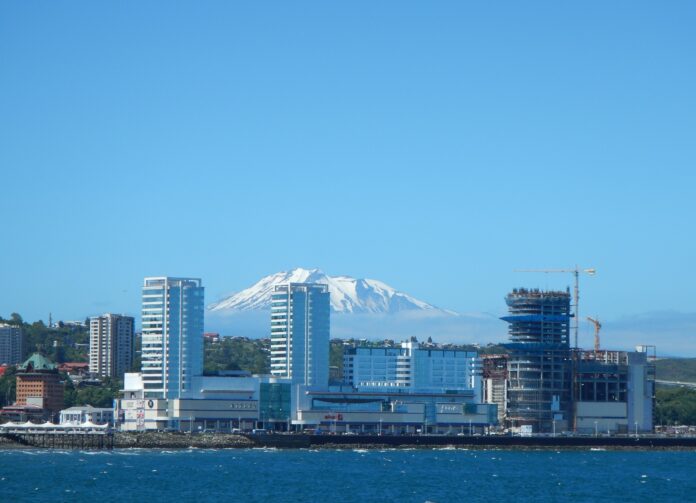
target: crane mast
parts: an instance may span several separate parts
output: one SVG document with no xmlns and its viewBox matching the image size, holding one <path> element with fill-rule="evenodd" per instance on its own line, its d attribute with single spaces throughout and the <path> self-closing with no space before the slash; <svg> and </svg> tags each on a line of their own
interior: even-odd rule
<svg viewBox="0 0 696 503">
<path fill-rule="evenodd" d="M 600 322 L 596 318 L 589 317 L 585 318 L 594 325 L 594 350 L 597 354 L 600 350 L 600 340 L 599 333 L 602 326 Z"/>
<path fill-rule="evenodd" d="M 577 375 L 577 371 L 579 351 L 578 340 L 580 318 L 579 317 L 579 280 L 580 272 L 591 276 L 596 274 L 596 269 L 592 268 L 582 269 L 576 265 L 574 269 L 531 269 L 517 270 L 514 272 L 531 272 L 554 273 L 571 273 L 574 277 L 574 294 L 575 298 L 574 309 L 575 324 L 574 325 L 574 348 L 571 352 L 572 368 L 572 377 L 571 400 L 573 410 L 572 414 L 573 422 L 573 431 L 577 431 L 577 405 L 579 394 Z"/>
</svg>

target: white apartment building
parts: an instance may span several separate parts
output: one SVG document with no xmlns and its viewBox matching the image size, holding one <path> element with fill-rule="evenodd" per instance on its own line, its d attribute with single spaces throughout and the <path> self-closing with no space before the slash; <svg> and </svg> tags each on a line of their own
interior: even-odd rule
<svg viewBox="0 0 696 503">
<path fill-rule="evenodd" d="M 204 288 L 200 279 L 165 277 L 149 277 L 144 279 L 142 298 L 142 376 L 145 398 L 178 398 L 191 390 L 193 377 L 201 375 L 203 362 L 204 296 Z"/>
<path fill-rule="evenodd" d="M 134 348 L 134 318 L 127 316 L 108 313 L 103 315 L 90 318 L 90 373 L 102 377 L 108 377 L 121 378 L 132 367 Z"/>
<path fill-rule="evenodd" d="M 325 387 L 329 384 L 330 296 L 327 285 L 307 283 L 291 283 L 276 286 L 272 295 L 271 314 L 271 374 L 277 377 L 291 379 L 294 384 Z"/>
</svg>

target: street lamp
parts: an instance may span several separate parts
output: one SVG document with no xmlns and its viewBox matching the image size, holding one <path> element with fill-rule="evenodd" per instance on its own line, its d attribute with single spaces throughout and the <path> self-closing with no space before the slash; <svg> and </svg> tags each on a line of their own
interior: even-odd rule
<svg viewBox="0 0 696 503">
<path fill-rule="evenodd" d="M 594 421 L 595 429 L 595 437 L 599 436 L 598 435 L 598 421 Z"/>
</svg>

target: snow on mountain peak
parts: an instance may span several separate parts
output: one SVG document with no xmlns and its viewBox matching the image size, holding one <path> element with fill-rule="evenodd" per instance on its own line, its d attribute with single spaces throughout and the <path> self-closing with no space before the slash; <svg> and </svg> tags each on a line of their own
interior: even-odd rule
<svg viewBox="0 0 696 503">
<path fill-rule="evenodd" d="M 318 269 L 297 268 L 290 271 L 280 272 L 266 276 L 250 287 L 208 306 L 209 311 L 250 311 L 270 308 L 271 295 L 276 285 L 291 283 L 320 283 L 328 285 L 331 298 L 331 307 L 333 312 L 344 313 L 394 313 L 404 311 L 429 311 L 453 314 L 403 293 L 380 281 L 371 279 L 357 279 L 347 276 L 329 276 Z"/>
</svg>

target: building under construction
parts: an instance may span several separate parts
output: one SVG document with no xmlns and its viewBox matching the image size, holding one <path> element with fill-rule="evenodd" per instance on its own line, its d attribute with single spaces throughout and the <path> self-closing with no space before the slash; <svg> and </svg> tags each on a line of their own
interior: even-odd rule
<svg viewBox="0 0 696 503">
<path fill-rule="evenodd" d="M 508 368 L 507 409 L 506 414 L 507 424 L 511 427 L 531 426 L 535 432 L 563 431 L 569 428 L 572 415 L 572 363 L 569 341 L 571 308 L 571 296 L 569 291 L 547 291 L 519 288 L 512 291 L 506 298 L 509 314 L 501 319 L 509 324 L 509 343 L 505 345 L 509 349 Z"/>
<path fill-rule="evenodd" d="M 508 359 L 508 354 L 486 354 L 488 355 L 480 355 L 483 363 L 482 370 L 482 377 L 484 402 L 497 405 L 498 423 L 502 426 L 505 422 L 505 416 L 507 408 Z"/>
<path fill-rule="evenodd" d="M 616 432 L 622 433 L 651 431 L 653 426 L 655 382 L 655 361 L 654 346 L 638 346 L 635 352 L 600 350 L 597 346 L 594 351 L 578 351 L 575 355 L 575 431 L 582 433 Z M 654 350 L 651 356 L 648 351 L 649 347 Z"/>
<path fill-rule="evenodd" d="M 588 319 L 595 325 L 595 340 L 594 351 L 570 347 L 571 296 L 569 291 L 547 291 L 520 288 L 512 291 L 506 298 L 509 314 L 501 319 L 507 322 L 510 342 L 505 345 L 509 355 L 493 355 L 484 361 L 483 369 L 485 400 L 504 410 L 504 424 L 513 431 L 525 427 L 536 433 L 571 430 L 585 434 L 643 432 L 651 431 L 653 426 L 655 381 L 654 346 L 638 346 L 635 352 L 600 350 L 599 335 L 600 322 L 593 318 Z"/>
</svg>

